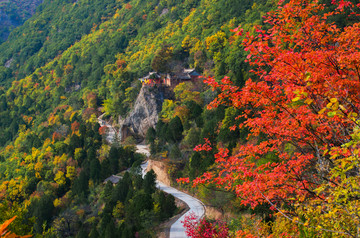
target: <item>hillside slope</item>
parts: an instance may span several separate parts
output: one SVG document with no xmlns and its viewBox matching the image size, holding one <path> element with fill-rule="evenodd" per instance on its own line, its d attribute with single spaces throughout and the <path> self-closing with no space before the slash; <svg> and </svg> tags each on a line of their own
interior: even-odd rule
<svg viewBox="0 0 360 238">
<path fill-rule="evenodd" d="M 6 0 L 1 0 L 0 3 L 0 43 L 6 40 L 11 31 L 16 27 L 23 24 L 23 23 L 35 13 L 35 10 L 39 4 L 41 4 L 43 0 L 14 0 L 10 1 Z"/>
<path fill-rule="evenodd" d="M 171 207 L 171 199 L 160 193 L 146 190 L 136 175 L 126 180 L 118 189 L 126 183 L 130 196 L 121 198 L 121 205 L 110 199 L 111 193 L 102 186 L 103 179 L 137 163 L 140 159 L 131 146 L 107 145 L 102 137 L 105 128 L 100 128 L 96 118 L 103 112 L 115 121 L 120 115 L 125 117 L 133 107 L 141 85 L 137 79 L 152 69 L 170 73 L 177 68 L 195 67 L 204 75 L 223 76 L 227 74 L 233 77 L 235 84 L 242 85 L 247 77 L 245 57 L 240 45 L 240 39 L 233 37 L 231 30 L 241 23 L 248 29 L 273 5 L 270 1 L 206 0 L 167 0 L 93 1 L 83 0 L 75 1 L 45 0 L 37 12 L 22 26 L 14 30 L 7 41 L 0 45 L 0 77 L 2 85 L 0 93 L 0 212 L 5 215 L 0 218 L 0 222 L 18 214 L 17 230 L 21 233 L 29 233 L 32 228 L 37 235 L 49 232 L 63 234 L 91 233 L 110 234 L 116 229 L 127 238 L 139 231 L 152 235 L 152 230 L 144 227 L 157 225 L 145 223 L 155 217 L 160 221 L 173 214 L 166 213 L 167 205 Z M 214 96 L 206 87 L 200 87 L 196 90 L 184 86 L 174 98 L 166 102 L 170 113 L 161 112 L 164 129 L 169 124 L 177 138 L 170 138 L 169 142 L 155 145 L 153 151 L 173 150 L 171 156 L 176 155 L 177 147 L 183 136 L 182 132 L 177 133 L 180 117 L 184 126 L 184 138 L 195 131 L 202 131 L 198 135 L 214 135 L 217 125 L 226 115 L 224 108 L 215 113 L 202 110 Z M 68 232 L 61 229 L 63 219 L 76 220 Z M 139 207 L 133 201 L 141 200 L 146 192 L 146 207 Z M 189 141 L 184 151 L 189 155 L 196 140 Z M 124 203 L 129 209 L 121 210 Z M 192 171 L 194 176 L 201 171 Z M 36 220 L 31 217 L 42 217 Z"/>
</svg>

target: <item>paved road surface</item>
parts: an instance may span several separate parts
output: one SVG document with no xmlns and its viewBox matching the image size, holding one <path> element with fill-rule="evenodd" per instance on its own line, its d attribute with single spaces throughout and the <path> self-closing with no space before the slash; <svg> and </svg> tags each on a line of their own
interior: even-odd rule
<svg viewBox="0 0 360 238">
<path fill-rule="evenodd" d="M 148 157 L 150 156 L 150 153 L 147 145 L 138 145 L 136 146 L 137 148 L 136 152 L 144 154 Z"/>
<path fill-rule="evenodd" d="M 165 192 L 169 194 L 171 194 L 175 197 L 183 201 L 188 205 L 190 209 L 173 224 L 170 229 L 170 238 L 186 238 L 185 229 L 182 224 L 181 221 L 183 221 L 186 215 L 187 215 L 192 212 L 197 216 L 200 218 L 200 217 L 204 216 L 205 211 L 204 206 L 199 200 L 172 187 L 167 186 L 161 182 L 157 181 L 157 187 L 158 187 Z M 137 145 L 137 152 L 146 154 L 148 157 L 150 154 L 148 148 L 144 145 Z M 148 162 L 146 162 L 141 165 L 142 171 L 143 176 L 144 176 L 146 169 L 148 165 Z"/>
<path fill-rule="evenodd" d="M 190 209 L 173 224 L 170 229 L 170 238 L 186 238 L 185 229 L 181 223 L 188 214 L 192 212 L 200 218 L 204 215 L 205 211 L 204 206 L 199 200 L 172 187 L 167 186 L 161 182 L 157 181 L 157 186 L 166 193 L 170 194 L 186 203 Z M 114 141 L 116 133 L 115 129 L 109 124 L 100 117 L 98 119 L 100 126 L 108 126 L 109 130 L 106 136 L 107 141 L 111 143 Z M 145 154 L 146 156 L 150 156 L 149 148 L 145 145 L 137 145 L 137 152 Z M 146 162 L 141 165 L 143 177 L 145 175 L 146 167 L 147 169 L 148 163 Z"/>
</svg>

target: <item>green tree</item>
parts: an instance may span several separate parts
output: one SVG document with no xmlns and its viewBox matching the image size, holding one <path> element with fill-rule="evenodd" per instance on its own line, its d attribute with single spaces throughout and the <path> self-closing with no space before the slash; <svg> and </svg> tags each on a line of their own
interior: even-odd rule
<svg viewBox="0 0 360 238">
<path fill-rule="evenodd" d="M 89 193 L 89 188 L 88 184 L 89 178 L 87 173 L 84 169 L 83 171 L 81 171 L 77 179 L 75 179 L 74 184 L 72 190 L 72 192 L 76 195 L 81 199 L 86 199 Z"/>
<path fill-rule="evenodd" d="M 125 173 L 127 174 L 123 176 L 125 177 L 118 182 L 113 190 L 112 197 L 112 201 L 114 202 L 119 201 L 124 203 L 126 200 L 131 184 L 131 179 L 129 179 L 125 178 L 126 175 L 129 177 L 128 173 Z"/>
<path fill-rule="evenodd" d="M 114 223 L 112 219 L 111 220 L 107 225 L 104 233 L 104 238 L 112 238 L 116 237 L 117 233 L 116 235 L 116 228 Z"/>
<path fill-rule="evenodd" d="M 133 197 L 128 210 L 130 214 L 129 213 L 130 216 L 134 215 L 135 216 L 139 216 L 140 212 L 144 210 L 151 210 L 153 207 L 153 200 L 150 194 L 146 193 L 145 192 L 141 190 L 137 190 Z"/>
<path fill-rule="evenodd" d="M 112 146 L 110 149 L 109 154 L 109 160 L 113 175 L 114 174 L 116 174 L 119 170 L 119 164 L 120 152 L 120 148 L 116 146 Z"/>
<path fill-rule="evenodd" d="M 164 44 L 155 54 L 155 55 L 151 63 L 151 66 L 155 71 L 165 73 L 169 71 L 169 62 L 171 59 L 173 55 L 173 48 L 172 46 L 168 44 Z"/>
<path fill-rule="evenodd" d="M 164 220 L 172 216 L 176 210 L 177 208 L 175 204 L 175 198 L 171 195 L 167 194 L 162 191 L 157 191 L 154 195 L 154 202 L 160 206 L 160 220 Z"/>
<path fill-rule="evenodd" d="M 149 172 L 148 171 L 144 177 L 143 184 L 143 188 L 146 193 L 151 194 L 155 192 L 156 188 L 156 176 L 155 172 L 151 169 Z"/>
<path fill-rule="evenodd" d="M 197 103 L 197 104 L 201 104 L 202 102 L 201 103 L 200 93 L 196 91 L 192 90 L 194 89 L 194 84 L 191 82 L 185 82 L 178 84 L 174 89 L 175 96 L 177 100 L 178 100 L 182 103 L 185 104 L 188 102 L 193 101 Z"/>
<path fill-rule="evenodd" d="M 99 238 L 100 236 L 96 227 L 96 226 L 95 224 L 92 228 L 92 229 L 89 235 L 89 238 Z"/>
<path fill-rule="evenodd" d="M 188 146 L 188 147 L 193 148 L 199 143 L 200 135 L 200 130 L 198 128 L 192 127 L 188 131 L 182 143 L 183 143 Z"/>
<path fill-rule="evenodd" d="M 84 228 L 82 227 L 81 227 L 76 236 L 76 238 L 88 238 L 88 234 Z"/>
<path fill-rule="evenodd" d="M 176 106 L 176 105 L 173 100 L 171 100 L 165 99 L 162 106 L 162 110 L 160 114 L 162 119 L 166 122 L 169 122 L 174 116 L 174 110 Z"/>
<path fill-rule="evenodd" d="M 222 119 L 222 123 L 218 137 L 218 140 L 229 144 L 228 148 L 231 149 L 235 147 L 236 143 L 239 139 L 240 135 L 240 132 L 237 126 L 231 130 L 230 128 L 235 125 L 234 123 L 240 120 L 236 120 L 236 116 L 240 115 L 240 111 L 235 108 L 231 107 L 225 109 L 225 116 L 223 120 Z M 245 139 L 244 137 L 240 139 Z"/>
<path fill-rule="evenodd" d="M 31 214 L 31 216 L 36 217 L 36 221 L 34 225 L 34 231 L 39 234 L 40 234 L 44 231 L 43 229 L 43 225 L 46 224 L 45 227 L 47 228 L 50 226 L 52 217 L 54 213 L 54 209 L 53 200 L 52 196 L 48 195 L 44 195 L 39 199 L 35 199 L 31 204 L 29 210 L 29 214 Z"/>
<path fill-rule="evenodd" d="M 105 186 L 103 191 L 101 195 L 102 198 L 104 199 L 105 203 L 112 201 L 111 200 L 112 193 L 113 189 L 113 185 L 111 181 L 108 181 Z"/>
<path fill-rule="evenodd" d="M 107 157 L 106 159 L 102 161 L 101 165 L 101 169 L 100 174 L 101 179 L 105 179 L 112 174 L 112 170 L 109 159 Z"/>
<path fill-rule="evenodd" d="M 181 121 L 179 117 L 177 116 L 171 120 L 167 129 L 169 137 L 173 142 L 179 142 L 182 138 L 183 126 Z"/>
<path fill-rule="evenodd" d="M 98 159 L 96 158 L 94 159 L 92 159 L 90 163 L 90 178 L 94 180 L 94 182 L 99 182 L 100 178 L 101 165 Z"/>
<path fill-rule="evenodd" d="M 151 143 L 153 143 L 156 137 L 156 132 L 154 128 L 152 127 L 151 127 L 147 130 L 146 137 L 146 142 L 150 144 Z"/>
<path fill-rule="evenodd" d="M 170 158 L 174 160 L 178 160 L 182 158 L 182 154 L 179 148 L 176 144 L 172 144 L 174 145 L 171 145 L 170 149 L 170 153 L 169 154 Z"/>
</svg>

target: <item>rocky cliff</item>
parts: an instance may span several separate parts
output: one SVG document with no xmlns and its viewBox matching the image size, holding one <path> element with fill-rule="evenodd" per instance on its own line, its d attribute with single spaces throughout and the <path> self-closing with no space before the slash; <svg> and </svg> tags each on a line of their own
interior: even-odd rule
<svg viewBox="0 0 360 238">
<path fill-rule="evenodd" d="M 148 166 L 146 171 L 150 171 L 152 169 L 155 173 L 158 181 L 159 181 L 168 186 L 171 186 L 171 180 L 169 175 L 167 171 L 168 169 L 166 163 L 159 161 L 152 160 L 148 160 Z"/>
<path fill-rule="evenodd" d="M 135 102 L 133 110 L 128 115 L 120 126 L 121 130 L 121 140 L 123 140 L 130 135 L 137 137 L 144 138 L 148 129 L 155 126 L 158 120 L 158 115 L 162 108 L 162 104 L 164 97 L 164 92 L 162 89 L 143 86 Z"/>
</svg>

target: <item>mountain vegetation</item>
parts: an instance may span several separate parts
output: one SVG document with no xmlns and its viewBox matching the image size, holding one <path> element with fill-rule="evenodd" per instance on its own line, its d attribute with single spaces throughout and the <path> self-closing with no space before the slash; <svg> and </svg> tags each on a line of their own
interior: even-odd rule
<svg viewBox="0 0 360 238">
<path fill-rule="evenodd" d="M 359 209 L 358 199 L 359 191 L 357 182 L 359 178 L 358 157 L 358 89 L 359 43 L 358 39 L 359 23 L 347 22 L 345 27 L 339 26 L 332 20 L 340 15 L 344 17 L 351 12 L 348 19 L 360 17 L 359 5 L 348 1 L 332 2 L 337 8 L 330 11 L 317 2 L 301 1 L 290 1 L 281 5 L 266 17 L 269 28 L 257 26 L 255 35 L 247 34 L 243 37 L 243 29 L 237 27 L 234 34 L 243 39 L 243 45 L 248 53 L 247 60 L 252 67 L 253 75 L 242 88 L 236 85 L 228 77 L 224 77 L 220 82 L 210 76 L 206 82 L 221 93 L 208 105 L 208 109 L 217 108 L 222 105 L 244 111 L 232 121 L 231 130 L 248 129 L 248 138 L 254 142 L 240 144 L 232 151 L 207 139 L 203 145 L 194 148 L 201 153 L 208 153 L 216 146 L 215 162 L 212 169 L 192 181 L 195 186 L 200 184 L 211 185 L 235 192 L 241 204 L 255 209 L 266 205 L 273 211 L 255 226 L 241 224 L 237 236 L 255 237 L 259 236 L 292 237 L 357 237 Z M 189 182 L 190 178 L 183 178 L 178 181 Z"/>
<path fill-rule="evenodd" d="M 6 0 L 2 0 L 0 3 L 0 43 L 4 42 L 13 29 L 21 25 L 29 18 L 34 14 L 36 9 L 39 4 L 41 4 L 42 0 L 14 0 L 10 1 Z"/>
<path fill-rule="evenodd" d="M 156 175 L 150 171 L 143 179 L 138 173 L 143 157 L 135 152 L 134 139 L 130 138 L 121 144 L 118 140 L 111 144 L 106 141 L 106 128 L 99 125 L 97 118 L 101 115 L 118 129 L 117 122 L 131 111 L 141 87 L 148 87 L 137 79 L 153 71 L 172 74 L 187 68 L 193 68 L 207 79 L 182 82 L 171 88 L 166 88 L 168 97 L 164 98 L 157 125 L 146 132 L 146 139 L 153 158 L 167 162 L 172 179 L 187 182 L 178 186 L 195 194 L 207 204 L 230 215 L 226 222 L 205 219 L 192 223 L 193 217 L 187 223 L 195 237 L 207 228 L 214 234 L 226 236 L 272 236 L 335 237 L 358 236 L 358 114 L 359 4 L 353 1 L 200 0 L 80 0 L 74 1 L 44 0 L 31 18 L 12 31 L 7 40 L 0 45 L 0 212 L 0 221 L 15 234 L 39 237 L 155 237 L 158 225 L 176 213 L 174 198 L 154 188 Z M 114 174 L 121 175 L 116 185 L 103 180 Z M 163 90 L 164 85 L 157 85 L 152 90 Z"/>
</svg>

